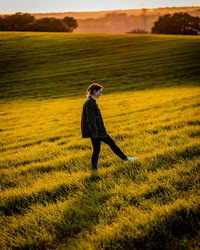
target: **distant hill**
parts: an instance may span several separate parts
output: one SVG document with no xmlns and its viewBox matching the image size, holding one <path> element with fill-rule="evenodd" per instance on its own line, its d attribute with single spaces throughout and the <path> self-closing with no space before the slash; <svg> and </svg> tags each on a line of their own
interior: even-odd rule
<svg viewBox="0 0 200 250">
<path fill-rule="evenodd" d="M 79 12 L 68 12 L 40 13 L 33 13 L 33 15 L 37 18 L 47 17 L 51 17 L 62 18 L 66 16 L 71 16 L 75 18 L 80 20 L 89 18 L 93 18 L 95 19 L 104 17 L 106 14 L 115 12 L 116 13 L 125 13 L 128 15 L 135 15 L 140 16 L 138 15 L 143 15 L 144 9 L 129 9 L 128 10 L 124 10 L 104 11 L 99 11 Z M 198 7 L 190 6 L 192 7 L 169 7 L 163 8 L 145 9 L 145 10 L 148 15 L 163 15 L 169 13 L 182 12 L 186 12 L 191 14 L 192 15 L 194 14 L 200 16 L 200 6 Z"/>
<path fill-rule="evenodd" d="M 193 16 L 200 16 L 200 7 L 190 6 L 192 7 L 172 7 L 149 9 L 135 9 L 125 10 L 103 11 L 77 12 L 64 12 L 42 13 L 32 13 L 36 18 L 53 17 L 62 19 L 66 16 L 74 17 L 78 22 L 78 28 L 73 32 L 80 33 L 125 33 L 130 32 L 133 30 L 143 30 L 150 33 L 152 27 L 154 23 L 158 18 L 159 16 L 164 15 L 169 13 L 171 14 L 177 12 L 186 12 Z"/>
</svg>

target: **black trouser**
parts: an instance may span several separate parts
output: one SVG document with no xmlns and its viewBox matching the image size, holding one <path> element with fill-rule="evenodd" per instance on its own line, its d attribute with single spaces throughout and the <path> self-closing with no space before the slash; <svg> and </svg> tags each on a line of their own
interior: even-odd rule
<svg viewBox="0 0 200 250">
<path fill-rule="evenodd" d="M 101 141 L 109 145 L 113 152 L 117 155 L 123 160 L 127 159 L 126 155 L 125 155 L 115 143 L 112 138 L 108 135 L 107 137 L 103 138 L 91 138 L 91 141 L 93 146 L 92 163 L 92 169 L 97 169 L 98 158 L 100 151 Z"/>
</svg>

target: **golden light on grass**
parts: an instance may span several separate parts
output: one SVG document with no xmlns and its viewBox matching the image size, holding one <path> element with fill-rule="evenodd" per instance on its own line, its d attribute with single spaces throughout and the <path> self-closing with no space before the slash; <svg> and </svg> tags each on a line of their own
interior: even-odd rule
<svg viewBox="0 0 200 250">
<path fill-rule="evenodd" d="M 91 180 L 90 162 L 91 150 L 89 140 L 81 139 L 79 126 L 81 108 L 84 98 L 76 98 L 76 100 L 64 99 L 24 102 L 16 105 L 5 104 L 2 111 L 8 114 L 3 116 L 2 122 L 3 136 L 7 135 L 2 143 L 1 166 L 2 170 L 1 175 L 1 208 L 8 217 L 3 217 L 2 224 L 1 244 L 18 247 L 25 245 L 44 244 L 49 247 L 54 242 L 61 241 L 55 230 L 60 230 L 60 236 L 68 237 L 77 231 L 78 242 L 75 238 L 66 243 L 60 242 L 61 246 L 71 247 L 108 245 L 110 241 L 116 242 L 126 236 L 130 239 L 129 244 L 135 239 L 148 236 L 153 230 L 158 233 L 161 217 L 167 222 L 171 218 L 175 220 L 176 216 L 181 216 L 181 209 L 187 209 L 189 213 L 196 209 L 198 189 L 198 176 L 194 173 L 199 161 L 195 156 L 194 150 L 199 148 L 199 139 L 195 135 L 199 133 L 199 122 L 198 103 L 199 87 L 181 88 L 142 91 L 136 91 L 131 94 L 126 93 L 103 95 L 99 101 L 107 129 L 123 150 L 130 154 L 137 155 L 140 160 L 139 165 L 130 164 L 126 166 L 108 150 L 107 146 L 103 144 L 99 164 L 99 172 L 100 180 L 96 182 Z M 10 234 L 14 230 L 19 232 L 21 236 L 16 236 L 14 241 Z M 88 233 L 87 228 L 94 222 L 92 233 Z M 182 187 L 191 191 L 181 193 Z M 69 111 L 73 102 L 73 114 Z M 92 217 L 96 212 L 98 217 Z"/>
</svg>

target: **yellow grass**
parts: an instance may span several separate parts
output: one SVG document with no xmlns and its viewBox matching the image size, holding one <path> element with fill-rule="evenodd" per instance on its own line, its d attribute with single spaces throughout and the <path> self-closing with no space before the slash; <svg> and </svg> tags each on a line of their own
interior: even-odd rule
<svg viewBox="0 0 200 250">
<path fill-rule="evenodd" d="M 139 158 L 139 162 L 125 165 L 107 146 L 102 144 L 98 171 L 99 179 L 92 175 L 90 161 L 92 151 L 90 139 L 81 139 L 80 123 L 82 107 L 86 97 L 33 100 L 24 100 L 1 104 L 1 154 L 0 158 L 1 176 L 1 188 L 0 201 L 2 230 L 0 240 L 1 247 L 5 249 L 14 248 L 43 249 L 47 248 L 80 249 L 120 248 L 125 249 L 132 247 L 156 248 L 163 241 L 164 246 L 170 247 L 170 241 L 181 247 L 180 238 L 184 239 L 185 246 L 192 246 L 196 243 L 195 236 L 199 231 L 198 217 L 199 213 L 199 186 L 200 142 L 199 138 L 200 128 L 199 102 L 200 92 L 200 87 L 172 87 L 159 89 L 106 94 L 106 88 L 98 102 L 107 130 L 111 136 L 125 153 Z M 192 244 L 187 235 L 187 226 L 194 234 Z M 175 225 L 181 233 L 178 237 L 173 230 Z"/>
</svg>

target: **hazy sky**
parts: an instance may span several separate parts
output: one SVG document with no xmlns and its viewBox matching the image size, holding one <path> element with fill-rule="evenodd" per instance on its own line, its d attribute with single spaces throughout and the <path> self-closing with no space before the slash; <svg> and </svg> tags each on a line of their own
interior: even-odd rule
<svg viewBox="0 0 200 250">
<path fill-rule="evenodd" d="M 0 0 L 0 13 L 16 12 L 20 11 L 23 12 L 56 12 L 79 11 L 92 11 L 105 10 L 126 9 L 133 9 L 145 7 L 148 8 L 164 7 L 169 6 L 175 6 L 200 5 L 200 0 Z"/>
</svg>

